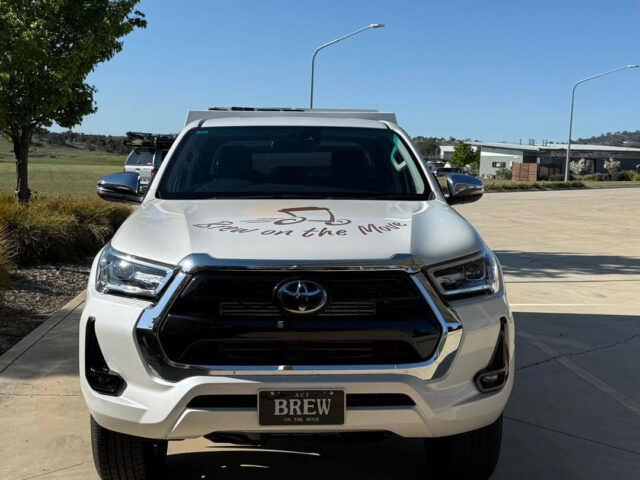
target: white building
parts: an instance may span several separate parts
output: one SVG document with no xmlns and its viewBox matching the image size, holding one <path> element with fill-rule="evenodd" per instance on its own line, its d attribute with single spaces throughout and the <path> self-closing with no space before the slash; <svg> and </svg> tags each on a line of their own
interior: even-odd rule
<svg viewBox="0 0 640 480">
<path fill-rule="evenodd" d="M 440 160 L 443 161 L 450 159 L 455 149 L 456 145 L 442 145 L 438 147 L 438 152 Z M 476 151 L 477 147 L 473 146 L 473 150 Z"/>
<path fill-rule="evenodd" d="M 532 145 L 528 144 L 482 142 L 468 141 L 470 145 L 481 148 L 481 157 L 479 171 L 480 176 L 492 176 L 501 168 L 510 169 L 513 162 L 538 164 L 538 180 L 547 180 L 563 177 L 566 158 L 567 145 L 550 143 Z M 587 162 L 587 173 L 605 172 L 604 167 L 604 161 L 613 158 L 621 161 L 621 170 L 635 170 L 640 163 L 640 148 L 635 148 L 601 145 L 571 144 L 571 157 L 573 161 L 584 157 Z"/>
<path fill-rule="evenodd" d="M 511 168 L 512 161 L 523 161 L 517 154 L 504 153 L 488 150 L 481 148 L 481 155 L 479 171 L 479 175 L 485 177 L 494 175 L 497 170 L 501 168 Z M 446 161 L 450 159 L 455 149 L 455 145 L 443 145 L 439 147 L 439 157 L 441 161 Z M 474 143 L 472 147 L 475 152 L 478 148 Z M 465 142 L 471 144 L 473 142 Z"/>
</svg>

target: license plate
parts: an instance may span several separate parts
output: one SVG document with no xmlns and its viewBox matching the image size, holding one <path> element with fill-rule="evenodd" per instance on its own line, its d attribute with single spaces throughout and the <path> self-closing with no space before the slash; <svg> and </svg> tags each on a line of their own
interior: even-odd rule
<svg viewBox="0 0 640 480">
<path fill-rule="evenodd" d="M 258 402 L 259 424 L 267 426 L 324 425 L 344 425 L 345 411 L 345 395 L 343 390 L 324 390 L 282 391 L 264 390 L 258 392 Z"/>
</svg>

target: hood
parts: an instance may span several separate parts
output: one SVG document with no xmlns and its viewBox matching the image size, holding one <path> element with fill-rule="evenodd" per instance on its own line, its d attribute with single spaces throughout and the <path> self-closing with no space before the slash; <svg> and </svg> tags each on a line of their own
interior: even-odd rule
<svg viewBox="0 0 640 480">
<path fill-rule="evenodd" d="M 483 246 L 482 240 L 470 224 L 453 209 L 441 201 L 415 202 L 371 200 L 280 200 L 273 199 L 193 200 L 154 200 L 146 202 L 132 214 L 120 228 L 112 240 L 112 246 L 122 252 L 155 261 L 175 265 L 187 255 L 200 253 L 223 259 L 306 260 L 386 259 L 396 254 L 413 254 L 428 264 L 444 261 L 479 251 Z"/>
</svg>

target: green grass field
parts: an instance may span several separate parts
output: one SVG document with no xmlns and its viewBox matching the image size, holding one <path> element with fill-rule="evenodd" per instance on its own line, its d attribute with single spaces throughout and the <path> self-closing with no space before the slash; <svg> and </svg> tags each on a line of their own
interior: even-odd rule
<svg viewBox="0 0 640 480">
<path fill-rule="evenodd" d="M 33 146 L 29 160 L 29 185 L 32 191 L 49 196 L 78 197 L 95 194 L 97 180 L 105 174 L 123 171 L 125 156 L 111 154 L 99 151 L 88 151 L 81 146 L 64 147 L 52 145 Z M 15 187 L 15 160 L 13 155 L 11 143 L 0 137 L 0 193 L 6 193 L 13 194 Z"/>
</svg>

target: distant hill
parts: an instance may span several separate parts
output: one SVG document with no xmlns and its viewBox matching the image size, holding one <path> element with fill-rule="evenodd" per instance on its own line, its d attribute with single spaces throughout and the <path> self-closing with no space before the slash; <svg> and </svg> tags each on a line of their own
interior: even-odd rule
<svg viewBox="0 0 640 480">
<path fill-rule="evenodd" d="M 598 144 L 614 146 L 619 146 L 640 147 L 640 130 L 632 131 L 633 132 L 625 131 L 612 133 L 610 132 L 601 135 L 588 138 L 581 138 L 575 141 L 575 143 L 590 144 Z"/>
<path fill-rule="evenodd" d="M 101 151 L 109 153 L 125 155 L 131 151 L 131 148 L 124 145 L 125 136 L 116 136 L 78 133 L 70 131 L 58 133 L 54 132 L 46 131 L 34 134 L 31 145 L 36 147 L 49 145 L 66 146 L 76 148 L 83 148 L 89 151 Z"/>
<path fill-rule="evenodd" d="M 126 137 L 122 136 L 87 134 L 69 131 L 58 133 L 45 131 L 34 135 L 32 146 L 41 147 L 49 145 L 70 147 L 121 155 L 126 155 L 131 151 L 131 147 L 127 147 L 123 143 Z M 640 147 L 640 130 L 635 131 L 609 132 L 605 134 L 588 138 L 578 138 L 574 143 L 619 146 Z M 413 138 L 414 143 L 425 157 L 432 157 L 436 155 L 438 146 L 446 144 L 450 145 L 458 142 L 454 137 L 447 138 L 418 136 Z"/>
</svg>

